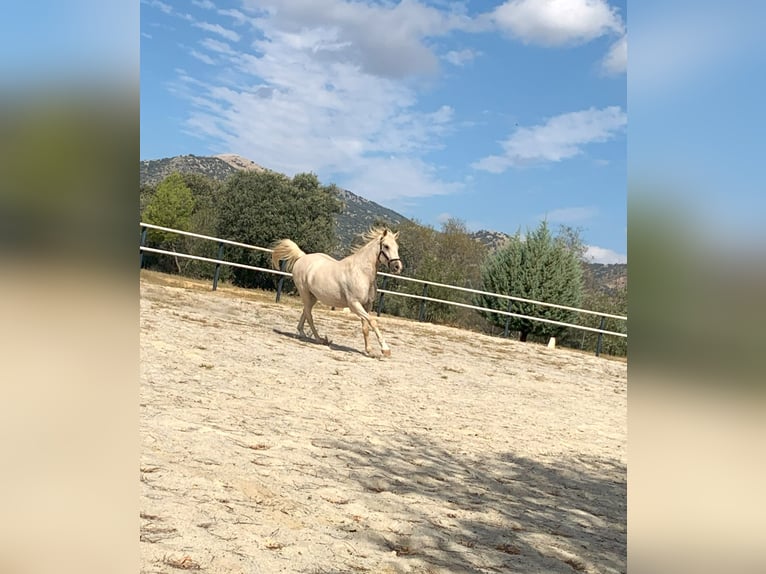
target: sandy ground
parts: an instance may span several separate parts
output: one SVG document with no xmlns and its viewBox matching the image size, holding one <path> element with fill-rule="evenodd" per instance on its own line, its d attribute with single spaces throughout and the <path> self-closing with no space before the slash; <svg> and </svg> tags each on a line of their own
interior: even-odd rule
<svg viewBox="0 0 766 574">
<path fill-rule="evenodd" d="M 177 281 L 146 272 L 141 278 L 141 543 L 142 572 L 177 572 L 182 569 L 222 573 L 316 573 L 559 572 L 614 573 L 626 571 L 626 467 L 627 365 L 623 362 L 382 316 L 381 327 L 393 352 L 390 359 L 375 357 L 364 356 L 359 319 L 318 305 L 315 312 L 318 330 L 334 341 L 330 347 L 299 339 L 294 333 L 300 310 L 291 296 L 276 304 L 271 297 L 225 287 L 212 293 L 209 284 Z"/>
</svg>

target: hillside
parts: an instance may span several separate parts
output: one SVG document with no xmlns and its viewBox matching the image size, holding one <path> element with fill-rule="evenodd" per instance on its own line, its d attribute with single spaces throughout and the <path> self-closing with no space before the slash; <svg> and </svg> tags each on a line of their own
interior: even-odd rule
<svg viewBox="0 0 766 574">
<path fill-rule="evenodd" d="M 585 267 L 590 271 L 593 285 L 608 293 L 614 291 L 627 287 L 628 277 L 627 264 L 611 264 L 587 263 Z"/>
<path fill-rule="evenodd" d="M 218 181 L 223 181 L 236 172 L 244 169 L 262 171 L 266 169 L 252 161 L 235 154 L 221 154 L 214 156 L 196 156 L 192 154 L 154 160 L 141 160 L 140 165 L 140 185 L 155 185 L 174 171 L 185 173 L 197 173 Z M 340 244 L 337 255 L 346 254 L 359 235 L 377 222 L 384 221 L 395 227 L 409 220 L 401 214 L 355 194 L 349 190 L 339 189 L 338 194 L 344 205 L 344 211 L 336 216 L 336 227 Z M 596 287 L 606 292 L 610 292 L 627 285 L 627 264 L 612 264 L 586 263 L 585 265 Z M 481 230 L 471 234 L 473 238 L 488 246 L 492 250 L 499 248 L 510 236 L 502 232 Z"/>
<path fill-rule="evenodd" d="M 377 222 L 384 221 L 390 224 L 394 229 L 403 222 L 407 221 L 406 217 L 396 212 L 346 190 L 339 190 L 339 196 L 344 203 L 345 207 L 344 211 L 336 216 L 336 228 L 341 243 L 345 252 L 355 241 L 358 234 L 366 230 Z"/>
<path fill-rule="evenodd" d="M 222 181 L 240 169 L 218 157 L 210 157 L 190 155 L 183 155 L 170 158 L 164 158 L 156 160 L 141 160 L 140 165 L 140 185 L 155 185 L 174 172 L 200 174 L 214 180 Z"/>
<path fill-rule="evenodd" d="M 475 232 L 471 233 L 471 237 L 488 247 L 490 251 L 494 251 L 500 248 L 511 237 L 507 234 L 502 232 L 484 230 L 480 230 Z"/>
<path fill-rule="evenodd" d="M 140 185 L 155 185 L 175 171 L 183 173 L 197 173 L 218 181 L 223 181 L 236 172 L 245 169 L 261 171 L 266 169 L 252 161 L 235 154 L 222 154 L 214 156 L 205 156 L 185 155 L 155 160 L 141 160 L 140 165 Z M 379 221 L 384 221 L 395 227 L 408 220 L 403 215 L 357 195 L 348 190 L 339 189 L 338 195 L 344 204 L 344 211 L 336 216 L 336 227 L 340 243 L 339 253 L 347 253 L 349 249 L 356 241 L 358 235 Z"/>
</svg>

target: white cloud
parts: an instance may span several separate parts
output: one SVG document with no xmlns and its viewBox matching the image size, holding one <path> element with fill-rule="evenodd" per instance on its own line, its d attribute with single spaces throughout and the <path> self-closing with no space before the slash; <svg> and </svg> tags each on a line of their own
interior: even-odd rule
<svg viewBox="0 0 766 574">
<path fill-rule="evenodd" d="M 209 56 L 205 54 L 201 53 L 196 50 L 191 50 L 190 55 L 206 64 L 213 65 L 215 64 L 215 61 Z"/>
<path fill-rule="evenodd" d="M 243 13 L 238 10 L 234 9 L 222 9 L 217 11 L 218 14 L 231 17 L 236 25 L 240 25 L 245 23 L 247 21 L 247 17 Z"/>
<path fill-rule="evenodd" d="M 453 218 L 453 215 L 447 212 L 444 212 L 437 215 L 436 220 L 438 223 L 443 224 Z"/>
<path fill-rule="evenodd" d="M 445 54 L 444 59 L 448 62 L 456 66 L 462 66 L 476 58 L 480 53 L 470 49 L 464 49 L 457 51 L 450 51 Z"/>
<path fill-rule="evenodd" d="M 209 53 L 193 53 L 199 60 L 219 63 L 215 78 L 198 79 L 193 85 L 182 79 L 171 88 L 194 104 L 187 120 L 187 133 L 210 139 L 223 150 L 235 151 L 273 169 L 290 174 L 308 170 L 375 200 L 453 193 L 466 185 L 444 179 L 437 167 L 427 164 L 425 154 L 443 146 L 443 137 L 455 129 L 453 108 L 446 106 L 421 112 L 410 77 L 435 72 L 440 58 L 459 66 L 480 54 L 468 48 L 439 55 L 432 40 L 456 30 L 476 31 L 469 17 L 457 11 L 447 11 L 413 0 L 387 4 L 330 0 L 245 0 L 240 11 L 217 11 L 239 23 L 249 20 L 256 32 L 256 40 L 244 52 L 237 43 L 241 34 L 217 24 L 194 22 L 194 26 L 220 36 L 224 40 L 205 38 L 199 42 Z M 610 140 L 625 123 L 625 114 L 618 108 L 584 110 L 552 118 L 545 124 L 516 130 L 503 144 L 503 153 L 477 161 L 473 167 L 499 173 L 514 166 L 561 160 L 579 154 L 585 144 Z M 583 8 L 582 14 L 601 13 L 588 1 L 582 0 L 571 5 Z M 530 11 L 531 1 L 507 3 Z"/>
<path fill-rule="evenodd" d="M 227 43 L 223 42 L 210 38 L 206 38 L 202 40 L 201 39 L 200 44 L 209 50 L 222 54 L 233 55 L 236 53 Z"/>
<path fill-rule="evenodd" d="M 440 179 L 436 168 L 417 158 L 392 156 L 366 158 L 357 164 L 353 173 L 339 181 L 339 185 L 352 190 L 363 197 L 379 202 L 390 202 L 397 199 L 442 195 L 460 191 L 463 187 L 461 183 L 447 182 Z"/>
<path fill-rule="evenodd" d="M 454 12 L 445 12 L 414 0 L 383 4 L 337 0 L 246 0 L 244 6 L 261 15 L 265 9 L 268 15 L 259 18 L 277 26 L 282 32 L 300 35 L 306 31 L 321 29 L 334 32 L 335 49 L 322 49 L 324 57 L 333 62 L 351 63 L 361 67 L 364 72 L 384 77 L 399 78 L 414 75 L 435 73 L 438 68 L 438 59 L 427 39 L 442 36 L 453 30 L 469 28 L 472 24 L 470 19 L 465 15 Z"/>
<path fill-rule="evenodd" d="M 218 34 L 226 39 L 235 42 L 239 42 L 240 38 L 239 34 L 233 31 L 223 27 L 217 24 L 211 24 L 207 22 L 195 22 L 193 25 L 204 30 Z"/>
<path fill-rule="evenodd" d="M 554 210 L 545 214 L 541 217 L 552 223 L 571 223 L 584 221 L 592 218 L 598 214 L 598 210 L 594 207 L 572 207 L 568 208 L 563 208 Z"/>
<path fill-rule="evenodd" d="M 192 4 L 204 9 L 213 9 L 215 8 L 215 4 L 209 0 L 192 0 Z"/>
<path fill-rule="evenodd" d="M 520 167 L 548 162 L 556 162 L 571 158 L 582 153 L 584 145 L 605 142 L 615 138 L 623 129 L 627 122 L 627 115 L 617 105 L 601 109 L 590 108 L 586 110 L 559 115 L 549 119 L 545 124 L 531 127 L 520 127 L 508 139 L 501 143 L 503 150 L 502 155 L 492 155 L 475 162 L 471 167 L 493 173 L 501 173 L 512 167 Z"/>
<path fill-rule="evenodd" d="M 406 80 L 369 73 L 353 62 L 335 57 L 335 53 L 347 49 L 338 30 L 326 28 L 305 28 L 297 32 L 286 30 L 267 17 L 256 19 L 260 38 L 253 43 L 253 52 L 241 52 L 219 40 L 205 39 L 200 44 L 225 60 L 214 80 L 182 78 L 172 87 L 192 103 L 192 110 L 187 119 L 187 133 L 212 140 L 222 149 L 234 151 L 272 169 L 289 174 L 314 170 L 324 181 L 332 181 L 375 201 L 449 193 L 462 189 L 462 184 L 444 180 L 436 168 L 422 159 L 427 152 L 441 147 L 441 137 L 453 130 L 454 110 L 447 104 L 427 112 L 416 110 L 417 96 Z"/>
<path fill-rule="evenodd" d="M 593 245 L 586 245 L 585 260 L 595 263 L 609 264 L 622 263 L 627 263 L 627 255 L 615 252 L 615 251 Z"/>
<path fill-rule="evenodd" d="M 607 54 L 602 61 L 602 70 L 609 75 L 618 75 L 626 72 L 627 68 L 627 35 L 624 35 L 611 46 Z"/>
<path fill-rule="evenodd" d="M 608 4 L 606 0 L 510 0 L 498 7 L 492 12 L 491 17 L 495 24 L 526 43 L 530 43 L 553 46 L 584 43 L 606 34 L 623 32 L 624 26 L 618 12 Z"/>
<path fill-rule="evenodd" d="M 172 11 L 172 7 L 169 5 L 158 0 L 143 0 L 142 3 L 158 9 L 166 14 L 170 14 Z"/>
</svg>

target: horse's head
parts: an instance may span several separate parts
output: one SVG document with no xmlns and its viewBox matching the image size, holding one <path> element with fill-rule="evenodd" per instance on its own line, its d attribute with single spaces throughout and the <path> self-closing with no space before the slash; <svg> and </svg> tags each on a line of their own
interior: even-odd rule
<svg viewBox="0 0 766 574">
<path fill-rule="evenodd" d="M 395 233 L 385 228 L 380 238 L 380 246 L 378 258 L 378 263 L 387 264 L 388 268 L 391 273 L 398 274 L 403 270 L 403 265 L 399 257 L 397 240 L 399 233 Z"/>
</svg>

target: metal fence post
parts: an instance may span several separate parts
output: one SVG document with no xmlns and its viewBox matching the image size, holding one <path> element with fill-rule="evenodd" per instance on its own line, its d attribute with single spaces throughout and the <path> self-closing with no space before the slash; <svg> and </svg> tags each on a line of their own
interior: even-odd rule
<svg viewBox="0 0 766 574">
<path fill-rule="evenodd" d="M 217 288 L 217 285 L 219 280 L 221 263 L 216 263 L 215 274 L 214 273 L 213 285 L 212 289 L 214 292 Z M 217 259 L 222 261 L 223 256 L 223 252 L 224 246 L 223 242 L 219 242 L 219 246 Z"/>
<path fill-rule="evenodd" d="M 426 303 L 425 299 L 421 299 L 418 321 L 422 322 L 424 321 L 425 313 L 425 303 Z M 423 289 L 422 297 L 427 297 L 428 285 L 426 282 Z"/>
<path fill-rule="evenodd" d="M 276 297 L 276 303 L 280 302 L 281 295 L 284 281 L 286 276 L 282 275 L 278 283 Z M 280 272 L 285 270 L 286 263 L 285 259 L 280 262 Z"/>
<path fill-rule="evenodd" d="M 381 293 L 379 299 L 377 309 L 377 316 L 380 317 L 383 307 L 384 293 Z M 383 280 L 381 289 L 385 290 L 387 286 L 388 276 L 383 276 Z"/>
<path fill-rule="evenodd" d="M 504 338 L 508 338 L 509 336 L 509 326 L 511 317 L 507 315 L 506 317 L 504 329 Z M 511 313 L 512 305 L 513 301 L 509 298 L 507 308 L 507 312 Z"/>
<path fill-rule="evenodd" d="M 141 234 L 140 247 L 144 247 L 145 245 L 146 237 L 148 228 L 142 225 L 141 226 L 142 231 Z M 140 250 L 140 268 L 143 268 L 143 261 L 144 255 L 142 250 Z"/>
<path fill-rule="evenodd" d="M 601 349 L 602 343 L 603 333 L 599 331 L 598 337 L 595 355 L 596 355 L 596 357 L 600 356 Z M 605 318 L 602 314 L 600 322 L 599 329 L 603 330 L 604 328 L 605 322 Z"/>
</svg>

